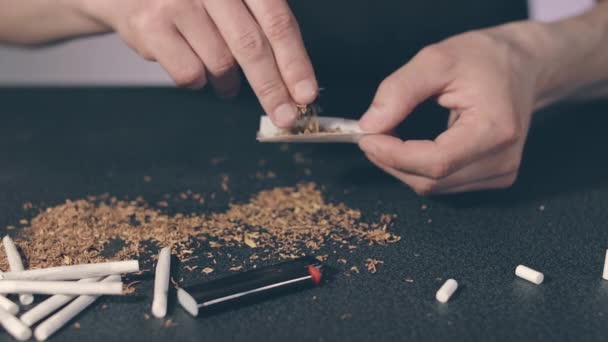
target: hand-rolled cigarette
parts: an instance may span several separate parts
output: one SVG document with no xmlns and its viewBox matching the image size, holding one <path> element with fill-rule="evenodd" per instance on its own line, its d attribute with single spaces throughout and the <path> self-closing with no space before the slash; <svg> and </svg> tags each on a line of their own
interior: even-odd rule
<svg viewBox="0 0 608 342">
<path fill-rule="evenodd" d="M 277 127 L 273 124 L 268 116 L 262 116 L 260 120 L 260 125 L 256 140 L 263 143 L 272 142 L 314 143 L 356 143 L 367 133 L 361 130 L 357 121 L 334 117 L 317 117 L 322 131 L 317 133 L 295 134 L 291 134 Z"/>
<path fill-rule="evenodd" d="M 34 307 L 20 316 L 20 320 L 28 326 L 30 327 L 42 319 L 46 317 L 69 302 L 77 296 L 74 295 L 54 295 Z M 95 278 L 86 278 L 79 281 L 79 283 L 88 282 L 97 282 L 102 278 L 97 277 Z"/>
<path fill-rule="evenodd" d="M 160 318 L 165 317 L 167 310 L 167 302 L 170 273 L 170 259 L 171 257 L 170 248 L 166 247 L 160 251 L 156 267 L 154 287 L 154 296 L 152 304 L 152 312 L 156 318 Z"/>
<path fill-rule="evenodd" d="M 44 321 L 35 329 L 34 336 L 39 341 L 44 341 L 82 311 L 97 300 L 98 296 L 83 295 L 75 299 L 65 307 Z M 114 284 L 120 281 L 120 276 L 116 275 L 112 275 L 102 280 L 99 284 L 109 283 Z"/>
<path fill-rule="evenodd" d="M 0 279 L 9 280 L 77 280 L 86 278 L 97 277 L 127 273 L 139 272 L 139 262 L 136 260 L 129 260 L 127 261 L 121 261 L 87 264 L 55 267 L 14 272 L 7 272 L 0 274 Z"/>
<path fill-rule="evenodd" d="M 26 341 L 31 337 L 32 333 L 29 327 L 27 326 L 17 318 L 2 308 L 0 308 L 0 323 L 8 333 L 12 335 L 16 339 L 20 341 Z"/>
<path fill-rule="evenodd" d="M 34 281 L 12 280 L 2 280 L 0 283 L 0 293 L 17 293 L 24 292 L 36 294 L 48 294 L 53 295 L 57 294 L 70 295 L 123 295 L 123 282 L 83 283 L 75 281 Z"/>
<path fill-rule="evenodd" d="M 14 241 L 7 234 L 3 239 L 3 243 L 7 259 L 9 265 L 10 271 L 23 271 L 24 269 L 23 263 L 20 255 Z M 20 302 L 24 305 L 28 305 L 33 303 L 34 299 L 33 295 L 23 293 L 19 295 Z"/>
<path fill-rule="evenodd" d="M 8 312 L 13 315 L 17 314 L 19 311 L 19 306 L 4 296 L 0 295 L 0 307 Z"/>
</svg>

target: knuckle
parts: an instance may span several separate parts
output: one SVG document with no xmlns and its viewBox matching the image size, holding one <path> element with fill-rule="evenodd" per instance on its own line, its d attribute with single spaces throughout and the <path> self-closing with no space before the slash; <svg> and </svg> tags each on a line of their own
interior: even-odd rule
<svg viewBox="0 0 608 342">
<path fill-rule="evenodd" d="M 283 88 L 282 83 L 276 80 L 270 80 L 263 83 L 255 89 L 258 96 L 263 99 L 267 99 L 276 97 L 282 93 Z"/>
<path fill-rule="evenodd" d="M 280 40 L 288 37 L 292 35 L 297 25 L 293 16 L 289 13 L 285 12 L 269 15 L 266 21 L 266 34 L 269 40 Z"/>
<path fill-rule="evenodd" d="M 151 61 L 152 62 L 156 61 L 156 60 L 153 54 L 146 49 L 137 49 L 136 51 L 141 58 L 147 61 Z"/>
<path fill-rule="evenodd" d="M 515 122 L 513 122 L 502 124 L 501 133 L 499 144 L 502 146 L 509 146 L 514 144 L 518 142 L 521 136 L 521 132 L 520 125 Z"/>
<path fill-rule="evenodd" d="M 214 61 L 210 62 L 208 66 L 210 70 L 217 74 L 222 75 L 227 73 L 236 67 L 236 61 L 234 57 L 227 51 L 221 54 L 214 59 Z"/>
<path fill-rule="evenodd" d="M 255 29 L 250 29 L 241 34 L 237 39 L 237 44 L 236 51 L 242 56 L 246 59 L 253 60 L 258 60 L 263 57 L 266 51 L 266 44 L 265 39 L 259 30 Z"/>
<path fill-rule="evenodd" d="M 204 72 L 202 65 L 197 65 L 190 66 L 179 71 L 175 73 L 174 78 L 175 81 L 178 86 L 185 87 L 193 85 L 200 81 L 203 76 Z"/>
<path fill-rule="evenodd" d="M 516 172 L 514 172 L 510 174 L 503 179 L 498 186 L 498 188 L 503 189 L 509 188 L 513 186 L 516 182 L 517 181 L 518 173 Z"/>
<path fill-rule="evenodd" d="M 436 179 L 441 179 L 447 177 L 451 172 L 452 166 L 452 162 L 446 157 L 442 156 L 436 160 L 434 164 L 430 166 L 429 171 L 429 176 L 433 179 L 438 180 Z"/>
<path fill-rule="evenodd" d="M 144 13 L 138 13 L 128 17 L 126 20 L 126 25 L 130 32 L 140 32 L 145 31 L 148 27 L 148 25 L 152 22 L 150 14 Z"/>
<path fill-rule="evenodd" d="M 519 171 L 521 164 L 521 157 L 517 156 L 508 159 L 503 170 L 500 170 L 504 173 L 516 173 Z"/>
<path fill-rule="evenodd" d="M 433 65 L 440 71 L 445 72 L 453 68 L 455 64 L 455 60 L 452 54 L 449 49 L 443 46 L 439 43 L 440 44 L 434 44 L 427 46 L 420 51 L 417 56 L 418 57 L 425 60 L 429 63 Z"/>
<path fill-rule="evenodd" d="M 413 190 L 419 195 L 424 196 L 426 196 L 430 195 L 436 190 L 437 186 L 437 182 L 435 181 L 430 180 L 428 181 L 422 181 L 416 184 L 412 185 Z"/>
</svg>

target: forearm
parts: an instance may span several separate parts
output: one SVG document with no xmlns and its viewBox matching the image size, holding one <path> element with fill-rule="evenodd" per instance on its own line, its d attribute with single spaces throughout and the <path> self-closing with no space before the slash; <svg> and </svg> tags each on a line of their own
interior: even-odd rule
<svg viewBox="0 0 608 342">
<path fill-rule="evenodd" d="M 16 0 L 0 0 L 0 42 L 28 45 L 44 43 L 76 36 L 106 32 L 110 29 L 105 25 L 85 15 L 70 4 L 70 0 L 30 0 L 26 1 Z"/>
<path fill-rule="evenodd" d="M 539 54 L 541 58 L 540 62 L 542 66 L 539 73 L 538 81 L 537 108 L 545 106 L 561 100 L 582 100 L 608 96 L 608 2 L 604 1 L 594 9 L 580 16 L 548 24 L 542 24 L 538 32 L 537 48 L 542 50 Z"/>
</svg>

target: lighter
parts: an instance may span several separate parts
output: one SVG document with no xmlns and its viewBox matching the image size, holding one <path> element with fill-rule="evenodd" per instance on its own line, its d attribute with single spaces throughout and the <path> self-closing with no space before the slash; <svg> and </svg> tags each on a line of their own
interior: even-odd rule
<svg viewBox="0 0 608 342">
<path fill-rule="evenodd" d="M 198 316 L 199 310 L 213 308 L 284 291 L 314 286 L 320 284 L 322 264 L 314 257 L 307 256 L 271 266 L 240 273 L 215 280 L 178 289 L 177 294 L 179 304 L 189 313 L 194 316 Z"/>
</svg>

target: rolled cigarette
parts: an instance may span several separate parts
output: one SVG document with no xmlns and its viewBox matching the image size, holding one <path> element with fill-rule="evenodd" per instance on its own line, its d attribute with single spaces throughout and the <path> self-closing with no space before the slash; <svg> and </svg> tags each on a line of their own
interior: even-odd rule
<svg viewBox="0 0 608 342">
<path fill-rule="evenodd" d="M 26 292 L 36 294 L 46 294 L 53 295 L 57 294 L 70 295 L 123 295 L 123 282 L 85 283 L 81 283 L 76 281 L 32 281 L 10 280 L 4 280 L 0 282 L 0 293 L 15 293 Z"/>
<path fill-rule="evenodd" d="M 35 338 L 39 341 L 44 341 L 82 311 L 97 300 L 98 296 L 83 295 L 75 299 L 65 307 L 44 321 L 35 329 L 34 334 Z M 120 276 L 115 275 L 104 278 L 99 284 L 107 283 L 114 284 L 120 280 Z"/>
<path fill-rule="evenodd" d="M 437 292 L 436 295 L 436 300 L 440 302 L 445 303 L 449 300 L 458 287 L 458 284 L 456 280 L 452 279 L 448 279 Z"/>
<path fill-rule="evenodd" d="M 127 273 L 139 272 L 139 262 L 136 260 L 129 260 L 127 261 L 122 261 L 98 263 L 55 267 L 14 272 L 6 272 L 0 275 L 0 279 L 11 280 L 77 280 L 85 278 L 98 277 Z"/>
<path fill-rule="evenodd" d="M 9 266 L 11 272 L 19 271 L 23 271 L 24 269 L 23 263 L 20 255 L 14 241 L 7 234 L 3 239 L 3 243 Z M 28 305 L 33 303 L 34 299 L 33 295 L 23 293 L 19 295 L 19 299 L 22 305 Z"/>
<path fill-rule="evenodd" d="M 537 271 L 526 266 L 522 265 L 518 265 L 516 268 L 515 273 L 518 277 L 522 278 L 531 282 L 538 285 L 542 283 L 544 279 L 544 277 L 543 273 Z"/>
<path fill-rule="evenodd" d="M 154 294 L 152 305 L 152 312 L 155 317 L 160 318 L 165 317 L 167 310 L 167 302 L 170 273 L 170 260 L 171 256 L 170 252 L 170 248 L 166 247 L 160 251 L 155 271 Z"/>
<path fill-rule="evenodd" d="M 605 257 L 605 261 L 603 271 L 603 279 L 608 280 L 608 251 L 607 249 Z"/>
<path fill-rule="evenodd" d="M 0 323 L 8 333 L 12 335 L 16 339 L 20 341 L 25 341 L 29 339 L 32 334 L 31 329 L 18 319 L 7 311 L 0 307 Z"/>
<path fill-rule="evenodd" d="M 46 317 L 69 302 L 77 296 L 73 295 L 54 295 L 37 305 L 33 308 L 21 315 L 20 320 L 25 324 L 30 327 L 42 319 Z M 102 278 L 98 277 L 96 278 L 86 278 L 79 281 L 79 283 L 88 282 L 97 282 Z"/>
</svg>

